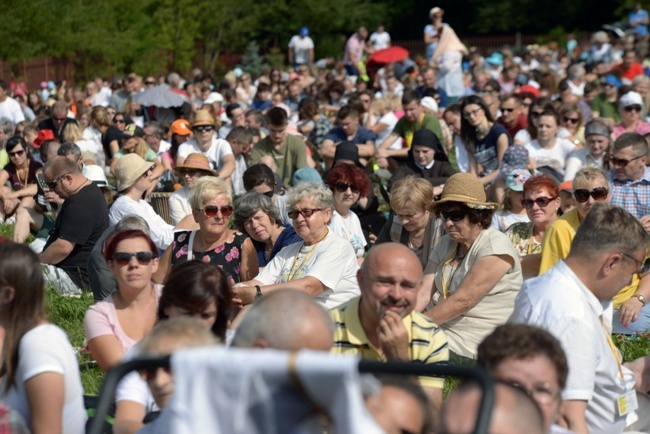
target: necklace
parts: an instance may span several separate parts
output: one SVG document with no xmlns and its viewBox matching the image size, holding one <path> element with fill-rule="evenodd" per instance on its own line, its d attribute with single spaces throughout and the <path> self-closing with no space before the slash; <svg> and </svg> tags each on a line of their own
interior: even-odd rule
<svg viewBox="0 0 650 434">
<path fill-rule="evenodd" d="M 26 168 L 24 169 L 25 175 L 24 181 L 23 184 L 23 188 L 26 188 L 27 186 L 29 174 L 29 165 L 30 161 L 31 160 L 27 159 L 26 164 Z M 16 168 L 16 176 L 18 179 L 18 184 L 20 184 L 21 183 L 20 172 L 18 168 Z"/>
<path fill-rule="evenodd" d="M 329 233 L 329 229 L 327 227 L 325 234 L 317 241 L 313 244 L 311 249 L 305 256 L 300 264 L 296 269 L 296 267 L 300 253 L 300 252 L 304 246 L 304 241 L 301 245 L 297 252 L 295 257 L 290 271 L 287 278 L 287 281 L 291 281 L 297 271 L 298 271 L 306 264 L 308 260 L 313 254 L 317 247 L 318 243 L 324 239 Z"/>
</svg>

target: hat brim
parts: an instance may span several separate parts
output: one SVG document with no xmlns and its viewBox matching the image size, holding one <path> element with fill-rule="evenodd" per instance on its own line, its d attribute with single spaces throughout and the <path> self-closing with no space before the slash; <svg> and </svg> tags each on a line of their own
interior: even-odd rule
<svg viewBox="0 0 650 434">
<path fill-rule="evenodd" d="M 118 181 L 118 192 L 121 192 L 125 190 L 135 184 L 135 182 L 155 164 L 151 162 L 143 161 L 143 162 L 134 173 L 137 174 L 133 178 L 123 183 Z"/>
<path fill-rule="evenodd" d="M 432 210 L 435 211 L 440 204 L 451 202 L 457 202 L 465 205 L 470 208 L 475 209 L 482 209 L 497 210 L 500 206 L 499 204 L 491 202 L 482 202 L 466 196 L 453 194 L 440 199 L 432 204 Z"/>
<path fill-rule="evenodd" d="M 211 122 L 207 120 L 200 120 L 202 121 L 198 121 L 192 124 L 190 128 L 193 128 L 197 126 L 215 126 L 215 122 Z"/>
</svg>

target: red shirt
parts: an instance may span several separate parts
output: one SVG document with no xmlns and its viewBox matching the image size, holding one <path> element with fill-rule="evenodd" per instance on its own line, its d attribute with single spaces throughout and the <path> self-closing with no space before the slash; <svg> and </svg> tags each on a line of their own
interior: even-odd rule
<svg viewBox="0 0 650 434">
<path fill-rule="evenodd" d="M 636 76 L 644 74 L 643 68 L 641 64 L 635 61 L 628 69 L 625 69 L 623 64 L 620 64 L 614 67 L 622 73 L 622 77 L 632 81 Z"/>
<path fill-rule="evenodd" d="M 519 131 L 527 128 L 527 118 L 522 112 L 518 117 L 515 123 L 511 126 L 506 124 L 503 118 L 503 116 L 497 119 L 497 124 L 498 123 L 504 126 L 510 135 L 511 138 L 514 138 L 515 134 Z"/>
</svg>

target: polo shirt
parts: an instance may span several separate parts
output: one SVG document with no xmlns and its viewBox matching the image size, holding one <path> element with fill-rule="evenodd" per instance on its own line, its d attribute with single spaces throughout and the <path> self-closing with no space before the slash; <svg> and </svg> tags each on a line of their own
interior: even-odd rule
<svg viewBox="0 0 650 434">
<path fill-rule="evenodd" d="M 335 325 L 334 342 L 331 353 L 341 355 L 358 355 L 365 360 L 387 362 L 386 356 L 373 345 L 367 337 L 360 322 L 359 311 L 360 297 L 356 297 L 335 309 L 328 311 Z M 446 337 L 443 330 L 429 318 L 415 311 L 413 311 L 402 320 L 409 336 L 409 359 L 412 363 L 429 365 L 442 364 L 447 364 L 449 357 L 449 351 Z M 423 376 L 418 379 L 423 387 L 443 388 L 444 378 L 438 378 Z"/>
<path fill-rule="evenodd" d="M 409 121 L 404 117 L 399 120 L 393 129 L 393 133 L 405 139 L 406 147 L 410 149 L 414 133 L 419 130 L 425 128 L 435 133 L 440 142 L 441 143 L 445 143 L 440 123 L 436 117 L 427 113 L 425 113 L 421 123 L 413 123 Z"/>
<path fill-rule="evenodd" d="M 608 179 L 611 191 L 611 204 L 622 208 L 629 212 L 636 217 L 640 218 L 646 215 L 650 215 L 650 168 L 646 168 L 642 177 L 637 181 L 629 181 L 631 180 L 622 181 L 617 179 L 615 174 L 612 170 L 608 174 Z"/>
</svg>

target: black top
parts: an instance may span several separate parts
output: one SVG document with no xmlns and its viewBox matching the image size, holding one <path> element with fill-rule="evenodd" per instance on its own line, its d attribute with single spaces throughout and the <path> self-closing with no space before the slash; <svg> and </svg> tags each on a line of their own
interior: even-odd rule
<svg viewBox="0 0 650 434">
<path fill-rule="evenodd" d="M 66 118 L 63 125 L 60 129 L 56 129 L 51 118 L 48 118 L 39 123 L 38 128 L 39 130 L 43 130 L 47 129 L 52 130 L 55 137 L 59 142 L 63 142 L 63 131 L 66 125 L 72 123 L 77 125 L 77 120 L 67 117 Z"/>
</svg>

